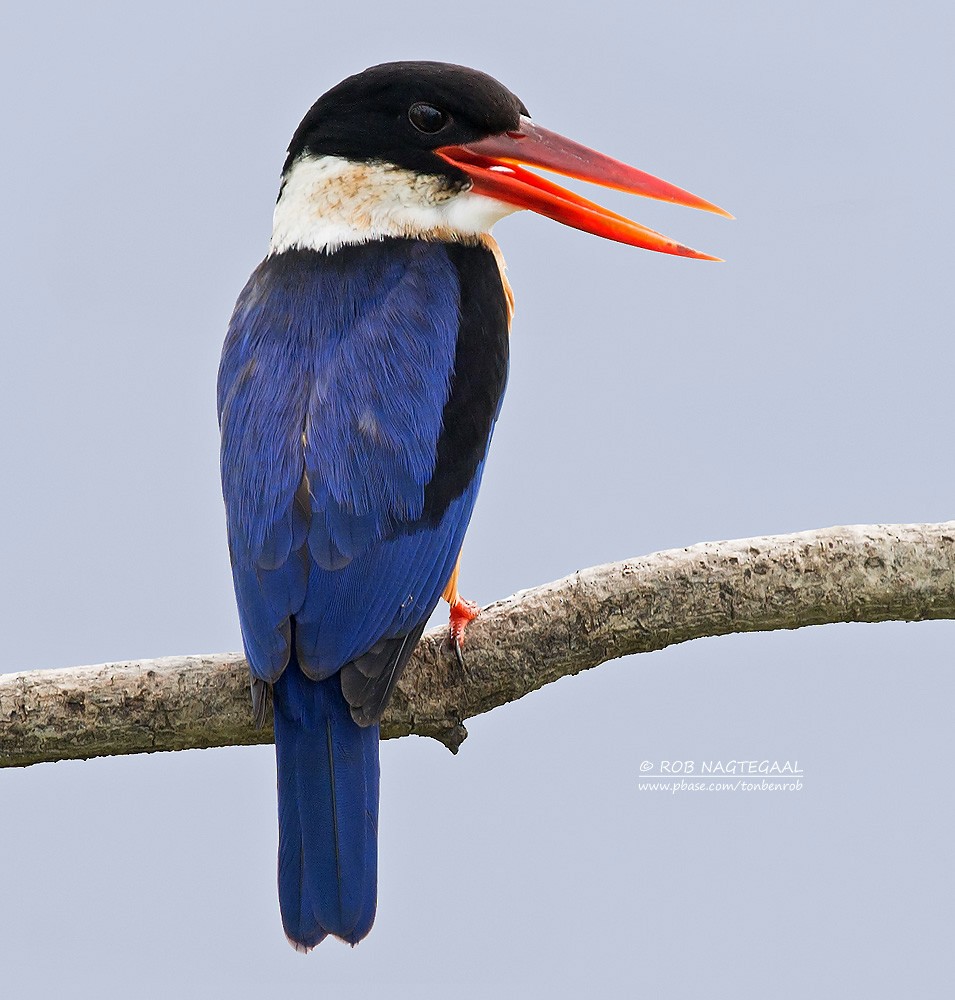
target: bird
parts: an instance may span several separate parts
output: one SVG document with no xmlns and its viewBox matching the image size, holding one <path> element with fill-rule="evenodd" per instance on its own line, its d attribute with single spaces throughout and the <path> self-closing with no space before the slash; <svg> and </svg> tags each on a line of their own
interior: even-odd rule
<svg viewBox="0 0 955 1000">
<path fill-rule="evenodd" d="M 223 496 L 234 587 L 257 725 L 273 708 L 279 820 L 278 891 L 284 933 L 297 951 L 309 951 L 330 934 L 354 946 L 370 931 L 376 915 L 380 719 L 426 625 L 442 596 L 450 607 L 450 641 L 460 657 L 465 627 L 478 610 L 458 592 L 459 558 L 506 385 L 513 296 L 491 227 L 521 208 L 613 241 L 683 257 L 716 260 L 594 203 L 527 169 L 533 167 L 659 200 L 728 215 L 712 203 L 551 131 L 533 121 L 520 98 L 484 72 L 441 62 L 407 61 L 376 65 L 344 80 L 315 101 L 293 134 L 283 167 L 268 251 L 237 299 L 223 348 L 217 386 Z"/>
</svg>

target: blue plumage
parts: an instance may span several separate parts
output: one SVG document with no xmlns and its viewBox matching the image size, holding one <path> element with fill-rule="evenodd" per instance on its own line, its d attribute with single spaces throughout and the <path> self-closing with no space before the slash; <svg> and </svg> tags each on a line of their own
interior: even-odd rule
<svg viewBox="0 0 955 1000">
<path fill-rule="evenodd" d="M 280 842 L 278 873 L 283 920 L 288 938 L 307 949 L 317 944 L 330 932 L 353 944 L 366 935 L 372 924 L 376 909 L 378 785 L 378 726 L 359 727 L 353 722 L 336 677 L 317 683 L 305 677 L 294 662 L 286 668 L 274 689 Z"/>
<path fill-rule="evenodd" d="M 370 929 L 375 907 L 378 782 L 378 717 L 401 669 L 453 571 L 475 500 L 491 428 L 503 387 L 506 352 L 498 348 L 484 416 L 471 414 L 461 433 L 473 455 L 447 461 L 448 418 L 475 387 L 459 369 L 466 348 L 462 309 L 469 279 L 461 261 L 473 255 L 482 276 L 493 266 L 502 321 L 505 313 L 499 275 L 488 251 L 402 238 L 340 248 L 335 254 L 295 249 L 267 258 L 253 274 L 237 303 L 223 352 L 219 381 L 223 490 L 242 635 L 254 679 L 274 685 L 280 828 L 279 884 L 283 919 L 289 939 L 308 949 L 329 932 L 354 943 Z"/>
<path fill-rule="evenodd" d="M 471 506 L 458 504 L 450 520 L 420 527 L 425 487 L 433 475 L 457 341 L 459 287 L 455 270 L 441 245 L 402 240 L 366 253 L 294 251 L 266 259 L 240 296 L 227 339 L 220 374 L 220 418 L 223 436 L 223 479 L 234 571 L 243 625 L 254 634 L 253 674 L 273 682 L 287 661 L 287 644 L 268 640 L 292 613 L 297 616 L 302 669 L 314 678 L 327 677 L 377 639 L 406 624 L 412 611 L 427 618 L 446 580 L 423 594 L 414 575 L 448 559 L 447 549 Z M 356 610 L 381 604 L 361 634 L 355 632 Z M 410 549 L 421 565 L 408 567 Z"/>
</svg>

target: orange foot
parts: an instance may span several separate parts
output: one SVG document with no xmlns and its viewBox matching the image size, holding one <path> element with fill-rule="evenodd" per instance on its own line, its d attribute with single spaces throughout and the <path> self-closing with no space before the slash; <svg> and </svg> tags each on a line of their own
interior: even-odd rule
<svg viewBox="0 0 955 1000">
<path fill-rule="evenodd" d="M 462 650 L 465 630 L 468 624 L 478 616 L 480 611 L 477 605 L 458 596 L 450 605 L 449 622 L 449 637 L 459 663 L 463 668 L 464 662 Z"/>
</svg>

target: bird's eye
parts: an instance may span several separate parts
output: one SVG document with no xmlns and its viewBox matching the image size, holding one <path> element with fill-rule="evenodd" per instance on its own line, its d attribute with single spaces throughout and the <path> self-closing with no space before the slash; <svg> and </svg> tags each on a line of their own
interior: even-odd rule
<svg viewBox="0 0 955 1000">
<path fill-rule="evenodd" d="M 424 133 L 429 134 L 437 133 L 447 124 L 449 117 L 444 111 L 426 103 L 419 102 L 412 105 L 408 112 L 408 118 L 415 128 Z"/>
</svg>

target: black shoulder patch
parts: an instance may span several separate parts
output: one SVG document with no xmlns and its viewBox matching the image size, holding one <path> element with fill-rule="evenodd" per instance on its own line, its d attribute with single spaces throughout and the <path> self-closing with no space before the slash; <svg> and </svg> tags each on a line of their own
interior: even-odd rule
<svg viewBox="0 0 955 1000">
<path fill-rule="evenodd" d="M 442 430 L 437 443 L 435 471 L 425 490 L 423 518 L 434 525 L 439 521 L 450 503 L 464 492 L 484 458 L 506 384 L 509 348 L 509 325 L 507 304 L 497 259 L 487 247 L 448 243 L 447 252 L 458 273 L 460 286 L 459 329 L 449 396 L 444 408 Z"/>
</svg>

